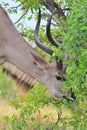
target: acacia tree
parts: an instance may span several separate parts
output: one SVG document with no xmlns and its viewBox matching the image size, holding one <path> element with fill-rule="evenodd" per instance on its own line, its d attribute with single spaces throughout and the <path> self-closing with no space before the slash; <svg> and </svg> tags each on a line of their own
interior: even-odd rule
<svg viewBox="0 0 87 130">
<path fill-rule="evenodd" d="M 38 9 L 41 8 L 42 12 L 42 17 L 46 22 L 56 7 L 55 15 L 53 17 L 51 33 L 54 38 L 57 41 L 62 43 L 62 46 L 68 51 L 64 51 L 59 48 L 55 48 L 51 47 L 55 52 L 53 53 L 52 57 L 56 60 L 64 59 L 65 55 L 69 55 L 72 57 L 71 58 L 65 61 L 68 66 L 66 71 L 67 75 L 67 79 L 63 86 L 64 91 L 68 91 L 72 88 L 73 93 L 76 99 L 74 102 L 66 101 L 65 99 L 61 99 L 58 101 L 52 102 L 57 105 L 56 106 L 60 108 L 64 105 L 69 108 L 72 112 L 72 115 L 70 119 L 59 117 L 57 123 L 56 122 L 57 128 L 58 129 L 59 128 L 63 129 L 61 128 L 67 129 L 69 123 L 70 128 L 78 130 L 86 130 L 87 126 L 87 104 L 86 106 L 87 98 L 87 37 L 87 1 L 85 0 L 82 1 L 78 0 L 73 0 L 72 2 L 69 0 L 60 1 L 56 0 L 26 0 L 15 0 L 16 3 L 19 2 L 16 7 L 11 7 L 9 11 L 18 13 L 17 12 L 19 8 L 22 10 L 22 14 L 18 20 L 17 19 L 16 24 L 18 24 L 18 26 L 22 25 L 22 33 L 23 35 L 28 37 L 30 41 L 34 41 L 33 35 L 34 37 L 34 31 L 26 29 L 22 24 L 20 20 L 24 19 L 26 16 L 28 19 L 28 20 L 32 19 L 34 16 L 36 20 L 37 19 Z M 40 32 L 40 36 L 45 42 L 46 46 L 47 45 L 49 44 L 43 31 L 46 27 L 42 26 Z M 31 13 L 32 12 L 30 17 L 28 14 L 28 18 L 27 14 L 30 9 Z M 59 126 L 58 122 L 61 122 L 61 126 Z M 9 5 L 8 4 L 7 5 L 5 1 L 5 6 Z M 40 102 L 40 100 L 36 103 Z"/>
</svg>

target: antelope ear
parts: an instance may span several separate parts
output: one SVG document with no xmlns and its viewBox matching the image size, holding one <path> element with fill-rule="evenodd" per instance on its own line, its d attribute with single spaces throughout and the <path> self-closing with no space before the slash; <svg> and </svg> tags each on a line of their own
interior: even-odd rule
<svg viewBox="0 0 87 130">
<path fill-rule="evenodd" d="M 44 58 L 37 54 L 38 53 L 31 52 L 32 57 L 33 55 L 34 61 L 34 65 L 37 64 L 39 66 L 46 67 L 47 63 L 44 59 Z"/>
</svg>

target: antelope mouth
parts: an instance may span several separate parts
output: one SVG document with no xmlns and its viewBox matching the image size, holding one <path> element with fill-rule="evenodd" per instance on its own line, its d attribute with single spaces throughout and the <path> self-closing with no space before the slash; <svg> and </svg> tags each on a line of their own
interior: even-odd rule
<svg viewBox="0 0 87 130">
<path fill-rule="evenodd" d="M 38 83 L 38 81 L 33 77 L 29 75 L 15 65 L 7 61 L 4 63 L 3 63 L 2 67 L 3 65 L 3 72 L 4 72 L 8 75 L 9 75 L 15 80 L 18 85 L 23 87 L 23 88 L 26 92 L 30 90 L 34 85 Z"/>
</svg>

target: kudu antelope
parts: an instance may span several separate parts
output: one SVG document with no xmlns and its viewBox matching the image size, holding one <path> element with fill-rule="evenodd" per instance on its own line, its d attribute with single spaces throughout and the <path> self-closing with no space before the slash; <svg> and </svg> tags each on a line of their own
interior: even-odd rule
<svg viewBox="0 0 87 130">
<path fill-rule="evenodd" d="M 3 67 L 6 70 L 21 84 L 23 84 L 25 88 L 29 89 L 28 90 L 33 87 L 36 83 L 41 82 L 39 83 L 43 84 L 48 87 L 51 92 L 54 96 L 54 97 L 58 98 L 62 97 L 66 97 L 67 94 L 63 93 L 61 89 L 62 89 L 62 83 L 65 79 L 65 71 L 63 68 L 63 64 L 60 62 L 56 63 L 49 63 L 30 46 L 16 29 L 14 25 L 10 19 L 6 11 L 0 6 L 0 63 Z M 43 49 L 50 54 L 54 53 L 47 47 L 46 47 L 40 43 L 40 41 L 38 37 L 39 26 L 40 22 L 40 11 L 39 13 L 39 19 L 38 19 L 35 31 L 35 41 L 40 48 Z"/>
</svg>

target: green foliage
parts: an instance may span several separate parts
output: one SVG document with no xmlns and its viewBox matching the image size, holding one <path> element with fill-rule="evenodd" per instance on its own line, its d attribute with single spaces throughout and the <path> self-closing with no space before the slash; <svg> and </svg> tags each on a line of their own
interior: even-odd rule
<svg viewBox="0 0 87 130">
<path fill-rule="evenodd" d="M 0 67 L 0 96 L 4 97 L 2 98 L 8 98 L 6 99 L 10 98 L 8 99 L 13 98 L 14 100 L 15 96 L 15 92 L 13 92 L 14 86 L 14 82 L 12 82 L 12 79 L 4 73 L 2 73 L 2 67 Z M 10 92 L 9 90 L 10 88 Z M 13 87 L 12 88 L 12 86 L 13 86 Z"/>
<path fill-rule="evenodd" d="M 71 10 L 69 16 L 68 16 L 66 21 L 65 26 L 66 27 L 63 33 L 64 41 L 63 39 L 64 44 L 63 42 L 65 48 L 72 57 L 71 59 L 67 61 L 68 66 L 67 71 L 67 80 L 64 84 L 65 89 L 68 90 L 71 88 L 72 88 L 74 93 L 75 93 L 77 99 L 75 103 L 75 106 L 72 105 L 71 108 L 72 109 L 74 108 L 73 112 L 72 110 L 73 115 L 71 120 L 70 123 L 73 127 L 73 129 L 79 130 L 79 129 L 83 130 L 84 129 L 86 130 L 87 126 L 86 123 L 87 119 L 86 118 L 87 114 L 86 112 L 87 108 L 86 104 L 87 88 L 87 27 L 86 23 L 87 19 L 87 1 L 85 0 L 81 1 L 79 1 L 75 4 L 72 3 Z M 79 123 L 74 123 L 77 122 Z"/>
<path fill-rule="evenodd" d="M 25 9 L 29 8 L 30 9 L 32 13 L 39 8 L 40 4 L 39 0 L 26 0 L 28 1 L 22 0 L 17 0 L 17 2 L 23 3 L 23 9 Z"/>
<path fill-rule="evenodd" d="M 72 87 L 75 87 L 78 92 L 84 92 L 82 91 L 86 92 L 87 88 L 86 90 L 86 81 L 87 65 L 87 45 L 86 47 L 87 41 L 87 37 L 86 39 L 87 33 L 86 21 L 87 15 L 87 11 L 86 13 L 87 6 L 87 2 L 85 1 L 78 3 L 72 7 L 72 11 L 71 13 L 67 18 L 66 27 L 67 25 L 66 32 L 69 32 L 67 33 L 63 33 L 64 39 L 64 46 L 67 51 L 68 49 L 68 55 L 69 53 L 72 57 L 72 59 L 68 60 L 67 63 L 69 67 L 68 66 L 67 73 L 68 77 L 67 84 Z"/>
</svg>

